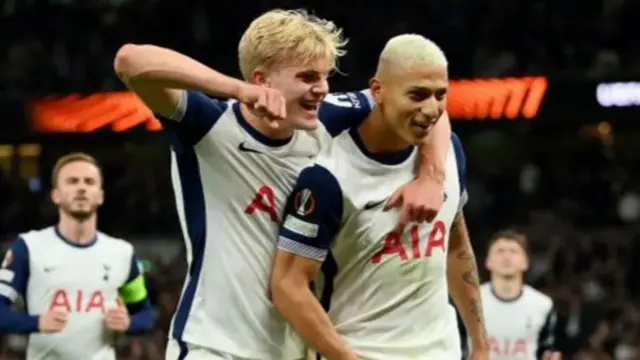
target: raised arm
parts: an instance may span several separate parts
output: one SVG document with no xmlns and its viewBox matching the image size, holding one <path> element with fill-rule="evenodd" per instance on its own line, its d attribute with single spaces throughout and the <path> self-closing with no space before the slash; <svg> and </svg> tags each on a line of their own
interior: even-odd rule
<svg viewBox="0 0 640 360">
<path fill-rule="evenodd" d="M 241 96 L 242 89 L 248 84 L 240 80 L 224 75 L 201 63 L 187 56 L 166 48 L 150 45 L 142 45 L 126 44 L 120 48 L 115 57 L 114 68 L 119 77 L 131 90 L 135 92 L 154 113 L 167 118 L 172 117 L 176 111 L 184 90 L 196 90 L 210 95 L 228 98 L 237 98 Z"/>
<path fill-rule="evenodd" d="M 310 345 L 329 360 L 358 359 L 343 342 L 334 327 L 326 311 L 310 289 L 310 284 L 317 276 L 325 259 L 330 255 L 330 245 L 339 228 L 342 215 L 342 194 L 337 181 L 329 171 L 318 165 L 302 170 L 294 190 L 288 199 L 278 241 L 278 248 L 273 266 L 270 289 L 274 305 Z"/>
<path fill-rule="evenodd" d="M 457 162 L 460 193 L 459 211 L 454 220 L 450 233 L 447 270 L 449 292 L 456 306 L 465 326 L 466 331 L 471 341 L 472 359 L 488 359 L 487 335 L 483 316 L 479 285 L 479 279 L 477 265 L 473 249 L 470 240 L 462 209 L 467 199 L 467 194 L 465 186 L 466 162 L 462 145 L 458 137 L 455 134 L 451 137 Z"/>
<path fill-rule="evenodd" d="M 262 86 L 254 85 L 225 75 L 187 56 L 172 50 L 152 45 L 140 45 L 126 44 L 119 49 L 114 60 L 114 69 L 119 77 L 129 89 L 136 93 L 150 110 L 160 117 L 180 124 L 177 134 L 193 145 L 198 142 L 213 126 L 222 113 L 226 110 L 227 103 L 210 99 L 202 93 L 212 96 L 236 99 L 243 103 L 251 105 L 257 114 L 276 119 L 286 116 L 285 101 L 279 91 Z"/>
</svg>

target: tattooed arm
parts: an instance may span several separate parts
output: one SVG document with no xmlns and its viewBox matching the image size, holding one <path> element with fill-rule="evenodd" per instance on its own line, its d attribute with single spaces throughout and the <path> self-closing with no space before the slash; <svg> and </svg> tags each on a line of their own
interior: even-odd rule
<svg viewBox="0 0 640 360">
<path fill-rule="evenodd" d="M 449 246 L 447 272 L 449 292 L 459 312 L 465 326 L 467 334 L 471 340 L 471 346 L 474 353 L 487 352 L 486 334 L 479 288 L 478 271 L 474 253 L 470 241 L 463 213 L 459 211 L 452 225 Z"/>
</svg>

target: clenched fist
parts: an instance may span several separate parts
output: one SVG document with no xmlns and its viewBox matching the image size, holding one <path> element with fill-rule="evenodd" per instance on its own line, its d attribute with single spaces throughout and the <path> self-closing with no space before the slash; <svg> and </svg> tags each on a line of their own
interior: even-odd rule
<svg viewBox="0 0 640 360">
<path fill-rule="evenodd" d="M 261 118 L 268 120 L 273 127 L 278 127 L 278 121 L 286 118 L 286 100 L 280 91 L 269 87 L 249 84 L 245 84 L 239 92 L 238 100 L 243 103 L 246 104 L 253 113 Z"/>
<path fill-rule="evenodd" d="M 42 333 L 55 333 L 59 332 L 63 330 L 67 322 L 69 314 L 68 312 L 59 310 L 52 310 L 43 315 L 39 316 L 39 331 Z"/>
<path fill-rule="evenodd" d="M 395 231 L 400 234 L 404 231 L 404 229 L 409 222 L 429 222 L 433 220 L 442 207 L 444 199 L 444 188 L 443 183 L 433 179 L 424 179 L 418 178 L 403 186 L 394 193 L 386 204 L 385 210 L 389 210 L 393 208 L 400 208 L 400 216 Z"/>
<path fill-rule="evenodd" d="M 107 310 L 105 316 L 105 321 L 106 327 L 110 330 L 117 332 L 125 332 L 128 330 L 130 323 L 130 317 L 127 310 L 125 306 L 119 303 L 118 305 Z"/>
</svg>

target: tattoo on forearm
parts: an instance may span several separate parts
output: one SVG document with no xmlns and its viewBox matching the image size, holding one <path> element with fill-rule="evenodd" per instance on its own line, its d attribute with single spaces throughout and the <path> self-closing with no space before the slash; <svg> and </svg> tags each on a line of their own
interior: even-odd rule
<svg viewBox="0 0 640 360">
<path fill-rule="evenodd" d="M 475 257 L 471 252 L 464 250 L 457 253 L 457 259 L 465 263 L 463 267 L 462 278 L 464 282 L 471 286 L 479 286 L 479 282 L 477 272 L 477 267 Z"/>
<path fill-rule="evenodd" d="M 469 286 L 478 292 L 479 284 L 479 278 L 476 260 L 471 247 L 463 215 L 458 213 L 452 225 L 452 233 L 455 229 L 457 233 L 455 237 L 459 239 L 458 248 L 455 254 L 455 259 L 459 261 L 458 268 L 460 271 L 460 276 L 466 286 Z M 487 339 L 482 310 L 481 301 L 479 297 L 472 297 L 467 304 L 468 313 L 472 316 L 470 320 L 477 322 L 481 327 L 483 332 L 482 335 L 485 342 Z"/>
</svg>

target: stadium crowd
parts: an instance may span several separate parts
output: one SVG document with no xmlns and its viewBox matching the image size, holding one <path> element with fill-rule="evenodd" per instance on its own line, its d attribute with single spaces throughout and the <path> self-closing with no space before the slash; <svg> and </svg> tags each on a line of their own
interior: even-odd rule
<svg viewBox="0 0 640 360">
<path fill-rule="evenodd" d="M 568 359 L 640 359 L 640 283 L 636 275 L 640 270 L 640 229 L 635 225 L 640 217 L 640 194 L 634 186 L 640 179 L 633 162 L 625 160 L 625 150 L 612 145 L 610 139 L 591 137 L 572 141 L 571 150 L 561 153 L 562 146 L 554 142 L 542 147 L 532 134 L 520 133 L 521 139 L 503 139 L 508 132 L 461 132 L 470 160 L 468 220 L 476 250 L 482 258 L 485 238 L 502 227 L 517 227 L 529 235 L 532 264 L 528 281 L 554 297 L 560 306 L 559 340 Z M 395 4 L 355 1 L 340 7 L 328 2 L 316 2 L 314 10 L 342 25 L 351 40 L 349 54 L 340 65 L 348 77 L 336 76 L 333 85 L 339 89 L 362 87 L 369 75 L 382 43 L 393 34 L 415 30 L 438 41 L 448 53 L 453 77 L 558 74 L 583 77 L 632 76 L 640 74 L 640 54 L 631 34 L 639 3 L 630 0 L 604 1 L 453 1 L 407 1 Z M 171 1 L 72 2 L 51 0 L 26 2 L 8 1 L 2 4 L 0 32 L 13 34 L 1 38 L 0 81 L 0 101 L 25 100 L 44 95 L 122 89 L 112 70 L 113 53 L 123 42 L 151 42 L 175 48 L 235 75 L 236 71 L 235 37 L 253 16 L 271 6 L 301 7 L 297 0 L 252 4 L 252 12 L 238 13 L 240 3 L 187 2 L 178 7 Z M 7 241 L 20 232 L 53 224 L 56 214 L 48 199 L 49 171 L 56 157 L 76 149 L 96 155 L 104 170 L 107 201 L 99 213 L 101 230 L 137 242 L 152 241 L 158 237 L 175 239 L 176 248 L 181 246 L 168 170 L 168 144 L 161 134 L 146 138 L 123 141 L 113 137 L 99 142 L 84 138 L 54 140 L 42 151 L 38 166 L 40 175 L 25 180 L 14 171 L 0 171 L 0 236 Z M 122 360 L 162 359 L 169 321 L 179 295 L 185 270 L 183 255 L 170 262 L 157 260 L 147 276 L 151 297 L 157 311 L 157 331 L 140 338 L 122 338 L 119 344 Z M 1 336 L 0 360 L 22 360 L 26 340 L 20 335 Z M 495 160 L 497 155 L 516 144 L 521 148 L 509 159 Z M 176 18 L 191 26 L 175 27 Z M 558 137 L 578 137 L 573 132 Z"/>
</svg>

